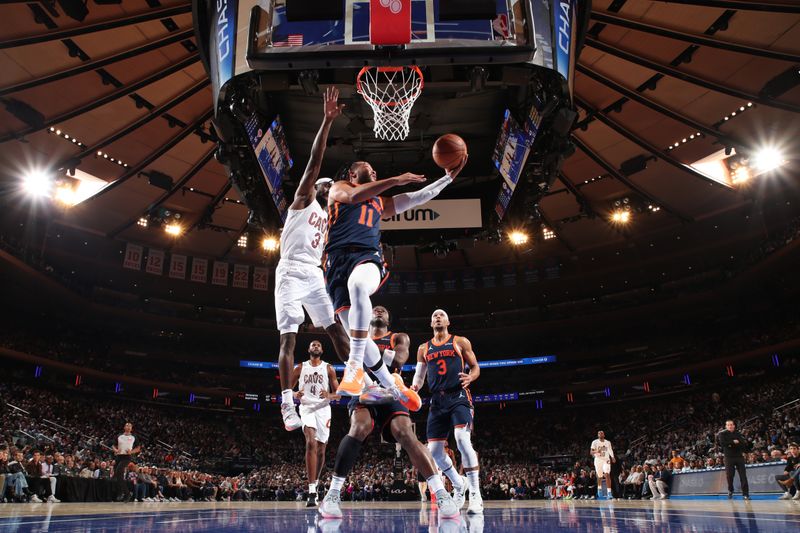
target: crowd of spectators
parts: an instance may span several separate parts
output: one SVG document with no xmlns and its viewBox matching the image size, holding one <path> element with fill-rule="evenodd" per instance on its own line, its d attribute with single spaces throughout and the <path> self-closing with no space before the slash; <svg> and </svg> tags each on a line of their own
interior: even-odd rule
<svg viewBox="0 0 800 533">
<path fill-rule="evenodd" d="M 112 478 L 114 456 L 111 447 L 125 422 L 132 422 L 143 447 L 127 475 L 136 500 L 295 500 L 304 498 L 303 438 L 280 431 L 276 412 L 261 415 L 211 411 L 173 406 L 151 405 L 116 398 L 104 399 L 76 391 L 54 391 L 7 383 L 1 385 L 0 442 L 8 457 L 0 457 L 0 475 L 5 474 L 5 498 L 59 500 L 58 477 L 65 476 L 99 479 Z M 530 404 L 518 403 L 478 405 L 474 440 L 481 457 L 482 484 L 487 499 L 592 498 L 596 484 L 588 448 L 596 430 L 603 429 L 615 446 L 619 460 L 620 497 L 661 496 L 659 478 L 668 486 L 669 473 L 722 467 L 714 438 L 726 418 L 734 418 L 753 446 L 746 459 L 750 464 L 783 460 L 789 442 L 800 440 L 800 410 L 796 403 L 780 410 L 774 408 L 796 399 L 800 384 L 796 360 L 787 360 L 783 372 L 742 377 L 715 387 L 655 399 L 566 408 L 531 415 Z M 398 464 L 393 446 L 375 443 L 366 447 L 342 494 L 346 500 L 386 500 L 399 484 L 413 494 L 417 476 L 405 458 Z M 334 448 L 347 429 L 345 409 L 335 408 L 330 448 Z M 322 487 L 329 478 L 330 469 L 322 470 Z M 238 472 L 231 472 L 231 465 L 244 458 Z M 424 423 L 417 421 L 418 433 L 423 434 Z"/>
</svg>

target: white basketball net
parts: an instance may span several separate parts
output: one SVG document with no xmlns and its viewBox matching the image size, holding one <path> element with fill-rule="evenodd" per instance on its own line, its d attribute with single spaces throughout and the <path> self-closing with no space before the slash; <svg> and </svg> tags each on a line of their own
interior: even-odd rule
<svg viewBox="0 0 800 533">
<path fill-rule="evenodd" d="M 409 119 L 411 110 L 422 89 L 424 80 L 422 73 L 417 66 L 409 67 L 364 67 L 360 72 L 357 79 L 357 90 L 373 110 L 374 118 L 374 125 L 373 129 L 376 138 L 390 141 L 403 140 L 409 135 Z"/>
</svg>

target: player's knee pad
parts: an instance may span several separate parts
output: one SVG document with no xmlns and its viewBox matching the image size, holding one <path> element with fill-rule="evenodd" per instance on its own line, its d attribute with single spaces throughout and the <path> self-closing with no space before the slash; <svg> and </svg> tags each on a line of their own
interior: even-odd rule
<svg viewBox="0 0 800 533">
<path fill-rule="evenodd" d="M 444 441 L 432 441 L 434 440 L 428 442 L 427 446 L 436 464 L 441 470 L 445 470 L 449 467 L 451 462 L 449 457 L 445 451 L 445 445 Z"/>
<path fill-rule="evenodd" d="M 462 466 L 465 468 L 473 468 L 479 466 L 477 454 L 472 446 L 471 437 L 471 431 L 463 426 L 459 428 L 455 428 L 454 433 L 455 440 L 462 457 Z"/>
</svg>

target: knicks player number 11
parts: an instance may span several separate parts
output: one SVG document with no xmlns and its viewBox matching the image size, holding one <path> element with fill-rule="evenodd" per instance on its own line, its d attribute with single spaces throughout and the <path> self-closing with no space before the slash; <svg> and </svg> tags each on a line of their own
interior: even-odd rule
<svg viewBox="0 0 800 533">
<path fill-rule="evenodd" d="M 368 226 L 369 227 L 373 227 L 373 220 L 375 212 L 373 209 L 366 205 L 361 205 L 361 211 L 359 220 L 359 224 Z"/>
</svg>

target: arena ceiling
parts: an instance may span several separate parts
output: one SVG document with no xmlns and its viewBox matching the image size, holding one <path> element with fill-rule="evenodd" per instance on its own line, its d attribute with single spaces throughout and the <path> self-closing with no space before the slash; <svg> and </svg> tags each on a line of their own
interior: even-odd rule
<svg viewBox="0 0 800 533">
<path fill-rule="evenodd" d="M 578 63 L 575 88 L 579 117 L 573 136 L 577 152 L 565 162 L 561 175 L 540 202 L 541 219 L 557 236 L 546 241 L 537 233 L 533 251 L 554 255 L 641 239 L 751 204 L 760 186 L 729 187 L 687 166 L 733 145 L 781 147 L 786 154 L 797 154 L 800 130 L 800 7 L 796 2 L 595 0 L 585 46 Z M 211 89 L 194 41 L 190 3 L 183 0 L 124 0 L 115 4 L 90 2 L 87 13 L 63 12 L 72 2 L 4 2 L 0 6 L 0 77 L 0 175 L 8 184 L 35 168 L 70 167 L 108 184 L 101 192 L 58 215 L 62 223 L 101 235 L 218 258 L 231 253 L 240 234 L 247 229 L 248 210 L 229 183 L 224 167 L 215 160 Z M 494 109 L 482 114 L 474 109 L 489 108 L 487 93 L 469 93 L 441 107 L 420 101 L 414 115 L 426 114 L 425 127 L 432 132 L 459 132 L 473 148 L 471 160 L 453 194 L 468 197 L 490 177 L 489 155 L 499 123 Z M 296 162 L 290 181 L 299 179 L 320 120 L 318 97 L 306 96 L 299 87 L 290 87 L 284 102 L 289 143 Z M 137 226 L 137 220 L 153 204 L 181 212 L 190 230 L 176 240 L 161 231 Z M 512 260 L 516 253 L 509 247 L 482 242 L 451 256 L 452 262 L 475 266 Z M 351 158 L 354 133 L 339 122 L 333 129 L 326 171 Z M 625 198 L 649 207 L 625 227 L 608 222 L 616 201 Z M 173 178 L 170 191 L 149 184 L 154 171 Z M 375 157 L 387 170 L 406 163 L 388 152 Z M 352 97 L 352 88 L 342 87 L 343 97 L 353 104 L 349 112 L 370 118 Z M 200 222 L 213 212 L 211 224 Z"/>
</svg>

